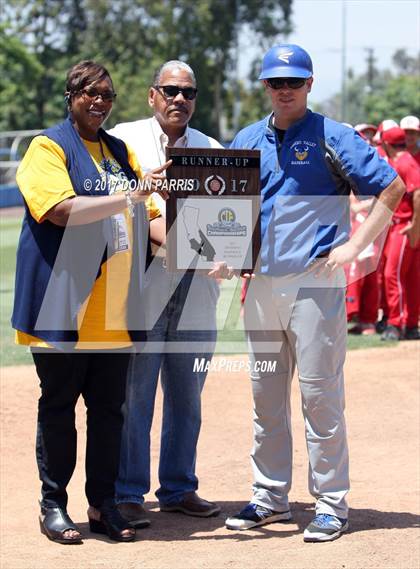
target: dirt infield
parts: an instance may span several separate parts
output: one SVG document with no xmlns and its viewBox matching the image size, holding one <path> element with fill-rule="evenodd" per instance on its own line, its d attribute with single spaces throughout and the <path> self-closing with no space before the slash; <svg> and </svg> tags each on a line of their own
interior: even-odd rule
<svg viewBox="0 0 420 569">
<path fill-rule="evenodd" d="M 403 342 L 394 348 L 349 352 L 346 365 L 347 417 L 351 457 L 350 532 L 335 542 L 324 544 L 303 544 L 301 532 L 311 518 L 313 504 L 306 490 L 307 469 L 300 404 L 296 380 L 293 389 L 293 427 L 295 436 L 294 477 L 291 499 L 294 521 L 286 524 L 276 524 L 247 532 L 233 532 L 225 529 L 223 523 L 228 514 L 237 511 L 250 497 L 251 471 L 248 457 L 252 441 L 250 385 L 244 373 L 215 374 L 209 375 L 203 398 L 204 416 L 198 456 L 198 472 L 200 479 L 200 495 L 222 504 L 222 514 L 217 518 L 203 519 L 159 513 L 153 493 L 146 505 L 151 509 L 152 527 L 137 532 L 137 542 L 130 544 L 116 544 L 88 532 L 83 484 L 84 415 L 81 405 L 78 412 L 79 462 L 69 489 L 70 496 L 69 511 L 86 536 L 83 545 L 69 547 L 52 543 L 40 534 L 37 521 L 39 488 L 34 456 L 35 415 L 38 392 L 36 376 L 33 367 L 2 368 L 1 373 L 1 569 L 77 569 L 82 568 L 137 569 L 368 569 L 417 569 L 420 564 L 418 525 L 419 501 L 419 399 L 418 390 L 420 342 Z M 160 410 L 154 422 L 153 466 L 156 471 Z"/>
</svg>

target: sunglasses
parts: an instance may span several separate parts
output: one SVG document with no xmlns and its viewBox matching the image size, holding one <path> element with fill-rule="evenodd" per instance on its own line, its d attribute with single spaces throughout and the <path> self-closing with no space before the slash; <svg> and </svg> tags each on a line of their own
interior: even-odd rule
<svg viewBox="0 0 420 569">
<path fill-rule="evenodd" d="M 306 83 L 306 79 L 300 78 L 270 78 L 265 80 L 271 89 L 277 90 L 286 87 L 292 89 L 298 89 L 302 87 Z"/>
<path fill-rule="evenodd" d="M 175 85 L 155 85 L 154 87 L 163 97 L 168 98 L 172 98 L 176 97 L 180 93 L 182 93 L 183 98 L 187 100 L 193 100 L 196 98 L 198 89 L 193 87 L 187 87 L 183 88 Z"/>
<path fill-rule="evenodd" d="M 118 95 L 114 92 L 109 90 L 107 91 L 99 91 L 93 87 L 88 87 L 80 91 L 82 95 L 90 99 L 94 100 L 101 97 L 104 102 L 111 102 L 115 100 Z"/>
</svg>

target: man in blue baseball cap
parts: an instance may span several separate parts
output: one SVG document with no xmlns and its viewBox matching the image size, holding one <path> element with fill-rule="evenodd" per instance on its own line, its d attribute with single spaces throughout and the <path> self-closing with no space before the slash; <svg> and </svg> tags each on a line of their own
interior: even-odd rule
<svg viewBox="0 0 420 569">
<path fill-rule="evenodd" d="M 313 84 L 313 68 L 310 55 L 294 43 L 273 46 L 264 56 L 260 78 L 273 106 L 270 115 L 240 131 L 232 143 L 231 148 L 259 149 L 261 153 L 261 245 L 259 272 L 250 282 L 244 308 L 245 324 L 250 348 L 251 374 L 254 402 L 254 448 L 251 456 L 254 478 L 252 501 L 240 512 L 226 520 L 228 529 L 244 530 L 274 522 L 291 520 L 288 496 L 291 486 L 293 456 L 290 414 L 290 393 L 292 376 L 297 366 L 309 461 L 309 490 L 316 501 L 315 516 L 304 531 L 304 541 L 330 541 L 339 537 L 348 527 L 348 509 L 346 498 L 349 487 L 348 454 L 344 416 L 344 386 L 343 367 L 346 349 L 345 283 L 343 265 L 353 261 L 387 225 L 405 190 L 403 183 L 394 170 L 352 129 L 309 110 L 306 101 Z M 357 231 L 349 239 L 349 196 L 352 191 L 359 199 L 377 198 L 370 214 Z M 272 361 L 270 366 L 259 365 L 263 359 Z"/>
<path fill-rule="evenodd" d="M 305 115 L 307 106 L 307 97 L 311 90 L 313 81 L 313 67 L 311 59 L 308 53 L 297 45 L 291 44 L 273 46 L 264 56 L 261 73 L 258 79 L 262 80 L 271 99 L 272 107 L 277 128 L 284 130 L 291 124 Z"/>
</svg>

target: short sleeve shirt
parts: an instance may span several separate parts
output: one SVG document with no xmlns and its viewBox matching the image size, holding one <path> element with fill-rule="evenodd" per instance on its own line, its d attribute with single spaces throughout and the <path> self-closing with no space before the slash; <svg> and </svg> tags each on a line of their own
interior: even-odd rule
<svg viewBox="0 0 420 569">
<path fill-rule="evenodd" d="M 126 210 L 112 217 L 113 223 L 117 224 L 120 235 L 120 249 L 102 265 L 101 274 L 96 280 L 90 295 L 86 300 L 78 315 L 79 331 L 78 349 L 115 349 L 130 346 L 131 342 L 126 326 L 126 307 L 132 256 L 132 221 Z M 65 154 L 62 148 L 46 136 L 38 136 L 32 142 L 19 167 L 17 174 L 18 185 L 32 216 L 37 222 L 42 223 L 48 211 L 62 201 L 76 196 L 66 166 Z M 105 158 L 107 165 L 115 176 L 115 183 L 110 182 L 110 187 L 118 191 L 118 183 L 124 173 L 106 145 L 102 143 Z M 105 165 L 99 143 L 83 140 L 86 147 L 99 172 L 104 173 Z M 20 344 L 42 347 L 49 347 L 44 341 L 17 330 L 16 341 Z M 127 146 L 129 163 L 139 178 L 143 176 L 134 152 Z M 151 197 L 146 202 L 149 218 L 154 219 L 161 214 Z"/>
<path fill-rule="evenodd" d="M 262 236 L 261 259 L 261 273 L 277 276 L 302 272 L 318 257 L 326 255 L 333 248 L 345 242 L 349 238 L 350 228 L 349 194 L 353 192 L 362 199 L 376 196 L 394 180 L 397 174 L 360 136 L 355 130 L 308 110 L 304 117 L 287 129 L 282 143 L 271 127 L 271 116 L 240 131 L 232 142 L 231 148 L 259 149 L 261 153 L 261 230 Z"/>
</svg>

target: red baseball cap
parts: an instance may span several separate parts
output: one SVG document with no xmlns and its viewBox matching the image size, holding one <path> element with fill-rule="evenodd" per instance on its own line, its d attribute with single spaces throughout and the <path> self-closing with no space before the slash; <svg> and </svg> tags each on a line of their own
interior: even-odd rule
<svg viewBox="0 0 420 569">
<path fill-rule="evenodd" d="M 405 131 L 397 125 L 388 130 L 383 131 L 382 136 L 382 141 L 388 143 L 392 145 L 405 145 Z"/>
<path fill-rule="evenodd" d="M 378 126 L 377 131 L 373 137 L 373 141 L 378 144 L 382 143 L 381 142 L 382 137 L 381 136 L 383 132 L 390 129 L 394 127 L 398 127 L 399 126 L 397 122 L 392 119 L 385 119 L 385 120 L 381 122 Z"/>
</svg>

